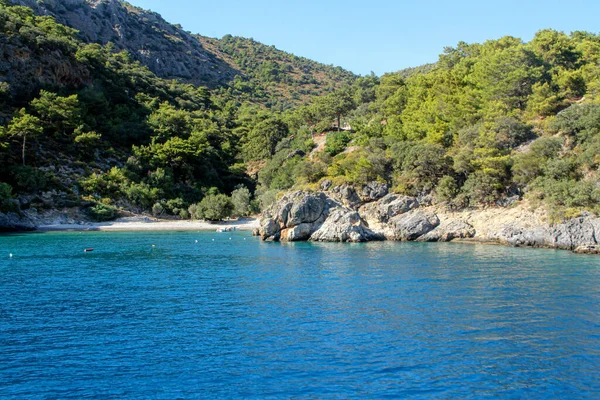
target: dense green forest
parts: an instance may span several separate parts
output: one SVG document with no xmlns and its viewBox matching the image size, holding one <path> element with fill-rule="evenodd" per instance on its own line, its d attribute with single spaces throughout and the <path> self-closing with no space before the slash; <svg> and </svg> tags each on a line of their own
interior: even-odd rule
<svg viewBox="0 0 600 400">
<path fill-rule="evenodd" d="M 114 219 L 120 209 L 157 215 L 214 219 L 257 212 L 272 203 L 280 192 L 293 188 L 317 189 L 321 180 L 359 185 L 375 179 L 390 184 L 393 190 L 457 208 L 508 204 L 524 197 L 536 206 L 545 206 L 556 219 L 586 210 L 598 212 L 600 197 L 600 36 L 585 32 L 563 33 L 551 30 L 541 30 L 529 44 L 511 36 L 478 44 L 461 43 L 444 51 L 437 63 L 385 75 L 354 78 L 341 70 L 320 71 L 347 83 L 310 98 L 310 91 L 298 96 L 297 103 L 259 101 L 266 86 L 275 91 L 289 85 L 301 87 L 312 79 L 310 74 L 299 72 L 312 62 L 293 57 L 294 66 L 283 70 L 275 63 L 257 62 L 257 52 L 268 58 L 269 48 L 246 39 L 227 37 L 218 43 L 219 50 L 250 70 L 249 80 L 234 79 L 229 86 L 211 89 L 159 78 L 124 51 L 117 51 L 114 46 L 84 43 L 74 29 L 59 24 L 51 17 L 35 15 L 31 9 L 0 2 L 0 33 L 5 56 L 13 60 L 10 68 L 0 68 L 0 211 L 83 206 L 94 220 Z M 29 77 L 18 62 L 34 67 Z"/>
</svg>

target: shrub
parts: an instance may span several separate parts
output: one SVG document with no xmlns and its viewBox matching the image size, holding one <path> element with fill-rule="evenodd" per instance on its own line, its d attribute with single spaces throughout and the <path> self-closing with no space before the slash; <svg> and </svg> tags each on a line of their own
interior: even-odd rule
<svg viewBox="0 0 600 400">
<path fill-rule="evenodd" d="M 0 212 L 18 211 L 18 202 L 12 198 L 12 187 L 6 183 L 0 182 Z"/>
<path fill-rule="evenodd" d="M 469 204 L 474 205 L 480 203 L 487 204 L 491 204 L 500 198 L 500 192 L 502 188 L 501 182 L 495 177 L 486 174 L 482 171 L 477 171 L 470 175 L 466 181 L 462 189 L 462 193 L 468 198 Z"/>
<path fill-rule="evenodd" d="M 116 208 L 103 204 L 98 204 L 88 209 L 88 214 L 92 220 L 99 222 L 108 221 L 115 219 L 118 214 L 118 212 Z"/>
<path fill-rule="evenodd" d="M 446 175 L 441 178 L 436 189 L 437 200 L 443 202 L 452 202 L 457 196 L 459 191 L 458 186 L 456 181 L 453 177 Z"/>
<path fill-rule="evenodd" d="M 327 135 L 326 140 L 325 152 L 332 156 L 338 154 L 343 151 L 351 140 L 352 139 L 350 134 L 342 131 L 343 132 L 337 132 L 331 133 Z"/>
<path fill-rule="evenodd" d="M 188 211 L 190 218 L 195 219 L 199 218 L 198 217 L 198 204 L 193 204 L 189 206 L 187 211 Z"/>
<path fill-rule="evenodd" d="M 179 212 L 179 216 L 183 219 L 189 219 L 190 217 L 190 213 L 185 209 L 181 209 Z"/>
<path fill-rule="evenodd" d="M 234 207 L 229 197 L 223 194 L 210 194 L 203 198 L 201 202 L 197 204 L 193 217 L 200 219 L 204 219 L 212 221 L 216 221 L 221 220 L 227 217 L 230 217 L 233 211 Z"/>
<path fill-rule="evenodd" d="M 279 190 L 266 190 L 258 195 L 259 208 L 264 211 L 277 201 L 277 196 L 279 192 Z"/>
<path fill-rule="evenodd" d="M 245 216 L 249 213 L 250 209 L 250 199 L 251 195 L 249 189 L 242 185 L 240 185 L 232 192 L 231 199 L 234 208 L 233 209 L 234 214 L 238 216 Z"/>
<path fill-rule="evenodd" d="M 28 191 L 33 192 L 45 189 L 48 183 L 48 180 L 46 174 L 36 168 L 29 166 L 19 166 L 13 168 L 12 173 L 15 180 L 18 188 Z"/>
<path fill-rule="evenodd" d="M 153 216 L 158 217 L 162 216 L 165 212 L 165 209 L 161 203 L 155 203 L 152 207 L 152 212 Z"/>
</svg>

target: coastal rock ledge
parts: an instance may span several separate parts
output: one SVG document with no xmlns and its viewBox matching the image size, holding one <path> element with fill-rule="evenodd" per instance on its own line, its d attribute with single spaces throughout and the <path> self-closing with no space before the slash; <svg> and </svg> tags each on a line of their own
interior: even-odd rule
<svg viewBox="0 0 600 400">
<path fill-rule="evenodd" d="M 254 233 L 266 241 L 291 241 L 358 242 L 381 240 L 435 242 L 446 242 L 457 240 L 480 242 L 491 242 L 515 246 L 544 247 L 570 250 L 588 254 L 600 254 L 600 219 L 590 213 L 556 224 L 549 223 L 542 209 L 532 209 L 523 202 L 511 207 L 494 207 L 453 211 L 439 205 L 421 204 L 417 198 L 390 193 L 387 185 L 375 183 L 356 188 L 346 185 L 334 187 L 327 181 L 318 192 L 296 191 L 285 195 L 262 214 L 259 229 Z"/>
</svg>

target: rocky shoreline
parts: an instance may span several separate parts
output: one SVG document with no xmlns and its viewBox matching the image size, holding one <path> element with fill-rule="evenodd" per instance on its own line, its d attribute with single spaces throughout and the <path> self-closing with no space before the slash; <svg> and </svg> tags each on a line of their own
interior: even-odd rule
<svg viewBox="0 0 600 400">
<path fill-rule="evenodd" d="M 259 228 L 254 233 L 267 241 L 315 241 L 338 242 L 362 242 L 378 240 L 445 242 L 456 240 L 485 243 L 495 243 L 513 246 L 541 247 L 567 250 L 588 254 L 600 254 L 600 219 L 590 214 L 555 224 L 548 223 L 545 213 L 540 209 L 533 210 L 521 202 L 505 207 L 495 207 L 454 211 L 438 205 L 432 205 L 429 198 L 422 199 L 390 193 L 387 185 L 375 182 L 356 188 L 346 185 L 333 187 L 330 181 L 324 181 L 319 192 L 298 191 L 287 194 L 263 213 Z"/>
</svg>

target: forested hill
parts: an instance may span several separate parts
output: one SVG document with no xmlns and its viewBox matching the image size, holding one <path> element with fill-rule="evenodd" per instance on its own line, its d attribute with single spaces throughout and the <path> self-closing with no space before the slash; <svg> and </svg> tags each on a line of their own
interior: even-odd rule
<svg viewBox="0 0 600 400">
<path fill-rule="evenodd" d="M 144 10 L 120 0 L 10 0 L 9 3 L 30 6 L 37 15 L 51 15 L 60 23 L 78 30 L 78 36 L 83 42 L 103 44 L 113 43 L 117 50 L 127 50 L 135 60 L 139 61 L 160 77 L 214 88 L 221 87 L 242 98 L 271 107 L 285 108 L 307 101 L 311 96 L 325 94 L 356 79 L 355 75 L 338 67 L 329 66 L 298 57 L 252 40 L 227 36 L 222 39 L 214 39 L 186 32 L 181 26 L 168 23 L 159 14 Z"/>
<path fill-rule="evenodd" d="M 550 29 L 539 31 L 529 43 L 509 36 L 479 44 L 460 43 L 446 49 L 435 64 L 383 75 L 358 77 L 296 57 L 246 39 L 227 36 L 222 41 L 188 36 L 233 70 L 230 84 L 208 88 L 158 76 L 134 54 L 111 44 L 90 43 L 80 31 L 58 23 L 53 17 L 37 15 L 28 7 L 7 5 L 7 0 L 0 2 L 0 212 L 35 213 L 65 207 L 80 207 L 95 219 L 111 219 L 119 212 L 150 212 L 158 216 L 218 219 L 266 208 L 284 191 L 296 189 L 317 190 L 325 179 L 330 184 L 360 186 L 374 180 L 387 183 L 393 192 L 417 197 L 419 201 L 457 208 L 506 205 L 525 200 L 532 206 L 546 207 L 554 218 L 600 212 L 600 35 L 587 32 L 562 33 Z M 46 7 L 55 7 L 57 16 L 86 15 L 91 22 L 102 7 L 131 7 L 118 1 L 44 0 Z M 333 90 L 333 85 L 322 84 L 317 92 L 298 93 L 300 105 L 279 103 L 282 97 L 305 85 L 310 73 L 322 82 L 337 80 L 348 82 Z M 139 25 L 152 32 L 158 24 Z M 135 9 L 125 14 L 151 15 Z M 80 9 L 86 3 L 89 15 Z"/>
</svg>

